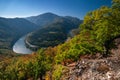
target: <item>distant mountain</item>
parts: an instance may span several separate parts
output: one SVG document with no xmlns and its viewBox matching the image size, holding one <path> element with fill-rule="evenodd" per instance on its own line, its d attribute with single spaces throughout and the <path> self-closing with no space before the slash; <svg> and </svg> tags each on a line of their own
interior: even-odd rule
<svg viewBox="0 0 120 80">
<path fill-rule="evenodd" d="M 24 18 L 4 18 L 0 17 L 0 49 L 9 49 L 11 50 L 13 45 L 17 39 L 18 40 L 21 36 L 28 34 L 28 37 L 27 35 L 26 39 L 30 44 L 32 43 L 34 45 L 41 47 L 55 46 L 59 44 L 64 42 L 67 38 L 68 37 L 68 33 L 73 29 L 77 28 L 82 21 L 77 18 L 68 16 L 62 17 L 64 16 L 59 16 L 55 14 L 51 13 L 47 13 L 43 14 L 40 15 L 36 16 L 35 16 Z"/>
<path fill-rule="evenodd" d="M 22 36 L 28 33 L 29 32 L 34 31 L 32 30 L 36 30 L 36 28 L 38 28 L 35 24 L 30 22 L 25 19 L 21 18 L 14 18 L 12 19 L 8 18 L 4 18 L 0 17 L 0 49 L 10 49 L 15 41 L 21 36 Z"/>
<path fill-rule="evenodd" d="M 27 42 L 28 42 L 33 45 L 35 45 L 39 47 L 39 48 L 42 47 L 56 46 L 57 45 L 64 42 L 68 37 L 68 33 L 73 29 L 78 28 L 79 26 L 82 22 L 82 20 L 80 20 L 77 18 L 68 16 L 64 17 L 60 16 L 62 17 L 59 16 L 59 18 L 57 18 L 49 24 L 44 26 L 40 29 L 29 34 L 26 38 Z M 27 45 L 26 43 L 27 46 L 31 48 L 28 43 Z M 48 16 L 48 13 L 47 14 Z"/>
<path fill-rule="evenodd" d="M 30 21 L 31 22 L 32 22 L 38 25 L 39 26 L 46 26 L 44 25 L 49 24 L 55 21 L 56 19 L 61 18 L 61 17 L 55 14 L 51 13 L 46 13 L 36 16 L 27 17 L 26 19 Z"/>
<path fill-rule="evenodd" d="M 11 28 L 15 28 L 13 29 L 19 31 L 19 33 L 24 34 L 25 34 L 32 31 L 36 30 L 38 27 L 36 24 L 32 23 L 29 21 L 23 18 L 16 18 L 12 19 L 8 19 L 8 23 Z"/>
</svg>

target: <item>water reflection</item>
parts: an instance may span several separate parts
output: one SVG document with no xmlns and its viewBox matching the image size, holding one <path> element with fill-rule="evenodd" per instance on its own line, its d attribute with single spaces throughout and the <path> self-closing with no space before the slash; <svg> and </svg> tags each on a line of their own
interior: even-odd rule
<svg viewBox="0 0 120 80">
<path fill-rule="evenodd" d="M 25 54 L 29 54 L 33 52 L 29 49 L 27 48 L 26 47 L 24 41 L 25 40 L 25 36 L 21 37 L 18 41 L 17 40 L 13 47 L 13 51 L 17 53 Z"/>
</svg>

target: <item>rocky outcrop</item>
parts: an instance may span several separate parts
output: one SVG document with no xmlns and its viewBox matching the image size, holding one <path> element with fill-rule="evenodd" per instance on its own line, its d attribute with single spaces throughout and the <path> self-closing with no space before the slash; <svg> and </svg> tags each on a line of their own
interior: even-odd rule
<svg viewBox="0 0 120 80">
<path fill-rule="evenodd" d="M 85 59 L 85 58 L 78 61 L 70 64 L 68 66 L 67 64 L 67 69 L 65 70 L 63 70 L 63 76 L 60 78 L 63 80 L 120 80 L 120 39 L 118 40 L 117 38 L 116 42 L 117 40 L 117 47 L 116 49 L 112 49 L 111 51 L 111 55 L 106 58 L 102 57 L 93 59 Z"/>
<path fill-rule="evenodd" d="M 120 79 L 120 60 L 115 59 L 111 60 L 113 59 L 108 59 L 92 60 L 85 59 L 80 61 L 79 61 L 74 64 L 76 65 L 70 66 L 68 64 L 67 72 L 68 70 L 67 74 L 63 75 L 62 79 L 63 78 L 66 80 L 116 80 Z"/>
</svg>

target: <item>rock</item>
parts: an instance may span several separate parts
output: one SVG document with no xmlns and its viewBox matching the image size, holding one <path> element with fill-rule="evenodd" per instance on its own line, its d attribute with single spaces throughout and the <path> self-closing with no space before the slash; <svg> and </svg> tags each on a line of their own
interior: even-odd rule
<svg viewBox="0 0 120 80">
<path fill-rule="evenodd" d="M 75 63 L 71 64 L 68 66 L 66 67 L 70 70 L 67 72 L 69 74 L 65 76 L 68 76 L 67 79 L 62 79 L 65 80 L 119 80 L 120 78 L 120 69 L 119 65 L 120 65 L 119 61 L 117 61 L 113 59 L 112 60 L 110 59 L 98 59 L 94 60 L 90 59 L 85 59 L 78 61 Z M 117 69 L 114 68 L 118 67 L 117 68 Z M 71 66 L 72 64 L 72 68 Z"/>
<path fill-rule="evenodd" d="M 112 49 L 111 51 L 111 55 L 110 55 L 106 58 L 102 57 L 100 53 L 99 55 L 99 53 L 94 56 L 90 55 L 91 56 L 87 55 L 80 57 L 81 60 L 72 63 L 67 66 L 66 66 L 68 70 L 67 75 L 65 75 L 63 72 L 63 76 L 67 76 L 65 77 L 67 78 L 63 77 L 62 78 L 61 80 L 120 80 L 120 43 L 116 43 L 118 44 L 118 48 L 116 49 Z"/>
</svg>

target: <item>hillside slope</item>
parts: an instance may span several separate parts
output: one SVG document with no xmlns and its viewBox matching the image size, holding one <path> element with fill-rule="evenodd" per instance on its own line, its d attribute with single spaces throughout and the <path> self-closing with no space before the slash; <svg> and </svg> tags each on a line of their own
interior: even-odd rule
<svg viewBox="0 0 120 80">
<path fill-rule="evenodd" d="M 43 26 L 44 26 L 53 22 L 57 19 L 61 17 L 57 15 L 52 13 L 45 13 L 37 16 L 35 16 L 27 17 L 26 19 L 33 23 L 37 24 L 37 25 L 42 27 Z"/>
<path fill-rule="evenodd" d="M 30 79 L 31 80 L 38 80 L 36 79 L 44 80 L 42 79 L 49 80 L 119 80 L 120 78 L 120 27 L 120 0 L 113 0 L 112 6 L 111 7 L 107 7 L 105 6 L 98 9 L 89 13 L 85 16 L 84 22 L 80 25 L 80 33 L 71 39 L 64 43 L 54 47 L 50 47 L 45 49 L 40 49 L 35 53 L 14 58 L 6 60 L 0 63 L 0 78 L 4 80 L 9 80 L 7 79 L 13 80 L 17 79 L 24 80 Z"/>
<path fill-rule="evenodd" d="M 17 39 L 20 39 L 18 38 L 32 31 L 37 29 L 38 27 L 34 24 L 30 22 L 25 19 L 21 18 L 12 18 L 14 19 L 6 18 L 0 18 L 0 49 L 7 49 L 5 50 L 9 49 L 10 51 L 14 43 Z"/>
<path fill-rule="evenodd" d="M 77 80 L 93 80 L 91 79 L 100 80 L 119 80 L 120 78 L 120 66 L 119 68 L 120 64 L 120 38 L 116 38 L 118 39 L 115 39 L 116 47 L 117 47 L 116 49 L 112 49 L 110 52 L 112 53 L 107 57 L 106 58 L 102 56 L 102 55 L 98 53 L 95 55 L 85 55 L 80 57 L 81 60 L 79 60 L 76 62 L 71 63 L 68 65 L 63 67 L 65 67 L 64 72 L 62 72 L 63 76 L 62 74 L 61 79 L 70 80 L 70 79 Z"/>
<path fill-rule="evenodd" d="M 44 48 L 51 46 L 55 46 L 59 44 L 64 42 L 68 37 L 68 33 L 73 29 L 78 28 L 79 24 L 82 23 L 82 20 L 76 19 L 78 18 L 70 17 L 62 17 L 58 19 L 57 19 L 52 23 L 43 27 L 44 28 L 40 28 L 40 29 L 29 34 L 26 39 L 27 41 L 28 42 L 33 45 L 40 46 L 37 48 L 44 47 L 46 47 Z M 28 46 L 29 48 L 29 45 Z"/>
</svg>

